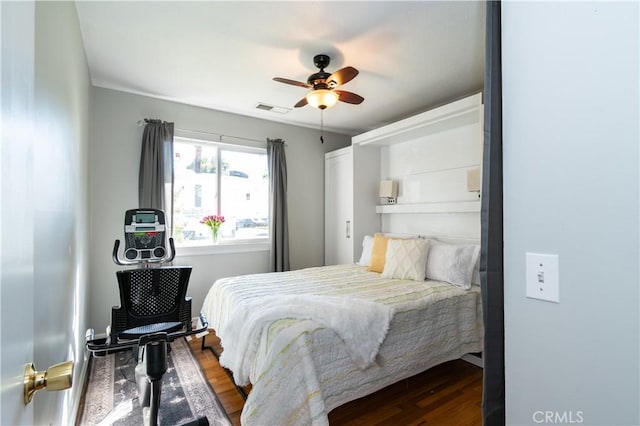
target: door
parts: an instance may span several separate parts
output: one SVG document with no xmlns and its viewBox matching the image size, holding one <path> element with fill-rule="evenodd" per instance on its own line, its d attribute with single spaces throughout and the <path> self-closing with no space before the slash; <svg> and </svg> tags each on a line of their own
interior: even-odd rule
<svg viewBox="0 0 640 426">
<path fill-rule="evenodd" d="M 0 30 L 2 49 L 0 64 L 2 117 L 1 124 L 2 143 L 0 149 L 0 226 L 1 230 L 0 295 L 0 425 L 18 425 L 33 424 L 33 413 L 32 404 L 25 406 L 23 402 L 23 377 L 25 364 L 33 361 L 33 302 L 34 298 L 33 199 L 33 137 L 31 129 L 33 121 L 35 8 L 33 2 L 0 2 Z"/>
<path fill-rule="evenodd" d="M 353 225 L 353 155 L 350 147 L 333 153 L 328 153 L 325 159 L 325 265 L 344 264 L 353 263 L 353 245 L 352 241 Z"/>
</svg>

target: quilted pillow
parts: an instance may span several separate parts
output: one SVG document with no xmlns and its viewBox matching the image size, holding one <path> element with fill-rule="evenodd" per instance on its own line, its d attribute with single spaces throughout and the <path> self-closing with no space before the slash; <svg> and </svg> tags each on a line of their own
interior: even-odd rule
<svg viewBox="0 0 640 426">
<path fill-rule="evenodd" d="M 388 278 L 407 279 L 418 281 L 424 281 L 429 244 L 428 240 L 420 239 L 390 239 L 387 244 L 384 269 L 381 276 Z"/>
<path fill-rule="evenodd" d="M 426 269 L 426 277 L 430 280 L 443 281 L 465 289 L 470 289 L 474 270 L 478 257 L 480 249 L 479 245 L 462 245 L 440 244 L 435 243 L 430 246 Z"/>
</svg>

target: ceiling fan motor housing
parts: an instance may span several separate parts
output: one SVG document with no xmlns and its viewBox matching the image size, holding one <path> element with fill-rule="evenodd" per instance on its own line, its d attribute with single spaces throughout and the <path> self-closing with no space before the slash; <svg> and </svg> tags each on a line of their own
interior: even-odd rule
<svg viewBox="0 0 640 426">
<path fill-rule="evenodd" d="M 314 65 L 322 71 L 325 68 L 330 64 L 330 57 L 327 55 L 323 54 L 319 54 L 314 56 Z"/>
<path fill-rule="evenodd" d="M 308 77 L 307 83 L 313 86 L 315 90 L 320 89 L 324 89 L 328 88 L 326 83 L 326 79 L 330 77 L 331 74 L 323 71 L 312 74 Z"/>
<path fill-rule="evenodd" d="M 327 89 L 328 87 L 325 81 L 332 75 L 324 71 L 324 68 L 330 64 L 330 56 L 322 54 L 314 55 L 314 65 L 321 70 L 320 71 L 309 76 L 307 83 L 313 86 L 314 90 L 323 89 Z"/>
</svg>

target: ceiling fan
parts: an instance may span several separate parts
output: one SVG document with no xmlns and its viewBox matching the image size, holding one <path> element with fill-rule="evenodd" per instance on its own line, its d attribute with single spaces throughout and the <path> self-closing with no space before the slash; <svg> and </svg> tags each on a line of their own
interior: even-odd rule
<svg viewBox="0 0 640 426">
<path fill-rule="evenodd" d="M 359 104 L 363 102 L 364 98 L 354 93 L 342 90 L 338 90 L 335 88 L 350 81 L 358 75 L 359 71 L 353 67 L 347 66 L 331 74 L 323 70 L 330 64 L 330 59 L 329 55 L 319 54 L 314 57 L 314 65 L 321 70 L 309 76 L 306 83 L 284 78 L 274 77 L 273 80 L 283 83 L 298 86 L 312 90 L 293 107 L 302 107 L 308 104 L 313 106 L 322 110 L 332 107 L 339 101 L 352 104 Z"/>
</svg>

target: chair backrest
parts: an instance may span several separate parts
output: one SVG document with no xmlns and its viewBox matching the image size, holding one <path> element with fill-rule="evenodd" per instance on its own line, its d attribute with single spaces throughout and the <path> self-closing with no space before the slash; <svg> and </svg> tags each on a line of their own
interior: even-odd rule
<svg viewBox="0 0 640 426">
<path fill-rule="evenodd" d="M 116 326 L 120 331 L 140 326 L 164 322 L 179 322 L 190 321 L 190 311 L 185 318 L 184 308 L 188 284 L 192 268 L 187 266 L 178 266 L 176 267 L 166 267 L 124 270 L 117 272 L 121 305 L 123 309 L 126 323 Z"/>
</svg>

